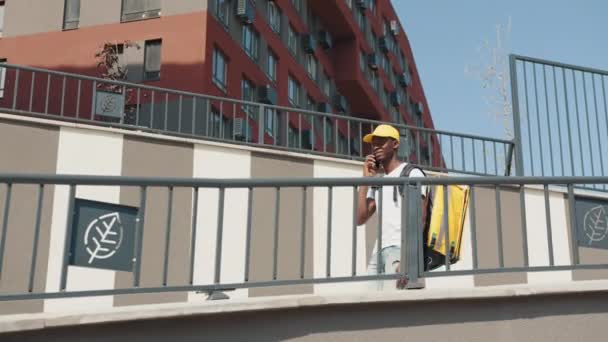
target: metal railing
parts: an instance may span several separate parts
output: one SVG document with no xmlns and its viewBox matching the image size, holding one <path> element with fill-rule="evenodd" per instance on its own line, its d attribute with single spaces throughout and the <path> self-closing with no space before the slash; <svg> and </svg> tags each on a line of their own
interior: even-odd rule
<svg viewBox="0 0 608 342">
<path fill-rule="evenodd" d="M 0 282 L 0 301 L 161 292 L 206 291 L 258 287 L 400 279 L 407 276 L 415 288 L 419 277 L 430 277 L 511 272 L 527 272 L 608 268 L 608 262 L 591 262 L 580 257 L 579 241 L 582 227 L 577 220 L 578 202 L 582 189 L 575 189 L 575 185 L 607 184 L 608 177 L 565 178 L 495 177 L 405 178 L 252 179 L 203 179 L 147 178 L 97 176 L 0 174 L 0 193 L 3 200 L 0 248 Z M 404 227 L 421 227 L 422 200 L 419 194 L 422 186 L 468 185 L 471 190 L 468 233 L 470 246 L 470 255 L 463 253 L 459 262 L 453 265 L 446 261 L 444 271 L 423 272 L 422 233 L 420 229 L 401 229 L 401 259 L 406 267 L 402 267 L 400 273 L 367 275 L 358 261 L 360 254 L 356 219 L 357 195 L 347 201 L 343 198 L 356 194 L 360 186 L 378 186 L 380 193 L 403 185 L 400 214 Z M 75 218 L 74 203 L 79 199 L 78 190 L 88 187 L 103 188 L 138 189 L 139 197 L 134 228 L 133 258 L 130 262 L 131 286 L 91 290 L 68 290 L 68 273 L 74 251 L 73 226 Z M 312 233 L 310 215 L 326 217 L 322 229 L 315 228 L 315 233 L 327 236 L 323 272 L 311 273 L 311 251 L 306 242 Z M 38 254 L 51 254 L 41 251 L 41 237 L 56 229 L 64 232 L 58 245 L 63 244 L 59 268 L 40 271 Z M 62 222 L 54 216 L 68 217 L 65 226 L 55 224 L 51 229 L 41 213 L 49 208 L 43 208 L 48 191 L 63 191 L 68 194 L 63 204 L 53 203 L 54 208 L 68 208 L 61 212 L 53 212 L 52 222 Z M 192 202 L 185 202 L 192 210 L 185 225 L 175 225 L 173 219 L 174 196 L 180 188 Z M 214 231 L 216 236 L 210 237 L 215 243 L 206 266 L 195 262 L 195 255 L 201 252 L 197 246 L 198 233 Z M 568 214 L 559 219 L 552 213 L 550 190 L 566 192 Z M 181 230 L 187 238 L 180 242 L 180 249 L 186 251 L 189 262 L 177 263 L 170 249 L 173 233 Z M 557 258 L 555 245 L 568 246 L 556 233 L 556 226 L 569 227 L 570 259 Z M 266 249 L 254 259 L 254 237 L 263 231 L 271 235 L 272 254 Z M 227 280 L 223 269 L 228 261 L 236 263 L 235 250 L 245 250 L 239 275 Z M 162 274 L 153 283 L 142 284 L 142 263 L 158 260 L 148 270 Z M 544 204 L 527 213 L 526 195 L 529 191 L 542 194 Z M 167 209 L 165 220 L 151 220 L 147 206 L 151 201 Z M 148 236 L 154 232 L 163 239 L 154 245 L 164 247 L 142 254 Z M 291 277 L 282 276 L 277 272 L 280 260 L 293 261 Z M 11 225 L 14 215 L 23 221 L 23 211 L 30 212 L 32 227 L 21 224 L 17 227 Z M 378 200 L 378 242 L 382 249 L 382 200 Z M 336 212 L 347 213 L 348 227 L 335 227 Z M 519 233 L 521 245 L 509 248 L 505 235 Z M 181 281 L 167 279 L 172 267 L 177 267 L 185 275 Z M 225 240 L 234 238 L 235 231 L 243 233 L 243 244 L 226 245 Z M 6 246 L 21 252 L 31 250 L 30 255 L 11 259 Z M 226 226 L 226 220 L 237 215 L 245 217 L 241 225 Z M 547 251 L 544 264 L 529 257 L 544 254 L 538 250 L 546 245 Z M 480 252 L 479 245 L 488 245 L 493 238 L 497 250 Z M 530 230 L 537 236 L 542 232 L 546 238 L 527 243 Z M 203 226 L 201 219 L 213 215 L 217 216 L 212 226 Z M 483 206 L 495 206 L 495 213 L 489 222 Z M 335 255 L 335 249 L 346 247 L 350 259 Z M 324 208 L 308 205 L 310 197 L 327 204 Z M 506 262 L 505 255 L 519 255 L 519 263 Z M 252 275 L 261 265 L 267 265 L 268 273 Z M 241 206 L 235 204 L 234 191 L 241 191 Z M 281 221 L 278 217 L 288 207 L 289 220 Z M 519 209 L 519 217 L 506 217 L 511 209 Z M 24 279 L 18 279 L 18 272 L 7 272 L 7 264 L 14 270 L 27 270 L 20 273 Z M 281 244 L 296 240 L 298 246 L 290 249 Z M 47 287 L 34 285 L 45 274 Z M 497 235 L 489 240 L 480 236 L 490 231 Z M 205 274 L 208 281 L 197 280 L 195 272 Z M 209 210 L 200 204 L 214 202 L 218 205 Z M 261 199 L 256 195 L 263 191 L 275 193 Z M 7 284 L 22 284 L 22 288 L 5 289 Z M 269 217 L 268 221 L 253 223 L 258 217 Z M 545 225 L 539 225 L 538 217 L 546 217 Z M 494 265 L 488 265 L 487 260 L 491 257 L 497 260 Z M 292 239 L 280 239 L 283 234 L 291 235 Z M 341 271 L 334 270 L 337 258 Z M 49 279 L 56 279 L 56 284 L 49 285 Z M 448 192 L 444 192 L 446 202 L 450 200 Z M 223 234 L 229 228 L 234 234 Z M 336 238 L 338 229 L 344 235 Z M 289 210 L 290 204 L 300 209 Z M 530 214 L 536 217 L 531 225 Z"/>
<path fill-rule="evenodd" d="M 510 65 L 515 135 L 518 146 L 517 163 L 523 167 L 516 174 L 530 176 L 604 176 L 608 170 L 604 160 L 608 154 L 608 112 L 606 86 L 607 71 L 600 70 L 523 56 L 510 55 Z"/>
<path fill-rule="evenodd" d="M 308 110 L 206 95 L 68 73 L 8 64 L 0 64 L 0 71 L 6 75 L 3 94 L 0 98 L 0 108 L 3 112 L 130 129 L 215 141 L 266 147 L 358 160 L 362 160 L 369 150 L 360 139 L 383 122 Z M 430 170 L 475 175 L 510 175 L 513 156 L 517 154 L 512 141 L 392 123 L 401 133 L 401 144 L 399 154 L 402 159 Z"/>
</svg>

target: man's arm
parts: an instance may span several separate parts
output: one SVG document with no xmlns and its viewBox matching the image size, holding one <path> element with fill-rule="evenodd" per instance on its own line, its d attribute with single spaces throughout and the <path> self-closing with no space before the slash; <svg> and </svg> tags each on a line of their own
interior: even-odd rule
<svg viewBox="0 0 608 342">
<path fill-rule="evenodd" d="M 369 191 L 369 186 L 360 186 L 357 194 L 358 198 L 357 217 L 357 224 L 360 225 L 364 224 L 375 212 L 376 208 L 376 203 L 374 199 L 368 197 L 367 195 Z"/>
</svg>

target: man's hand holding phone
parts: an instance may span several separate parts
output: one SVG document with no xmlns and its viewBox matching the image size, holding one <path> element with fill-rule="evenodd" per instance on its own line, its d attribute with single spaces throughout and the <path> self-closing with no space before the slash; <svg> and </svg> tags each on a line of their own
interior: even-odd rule
<svg viewBox="0 0 608 342">
<path fill-rule="evenodd" d="M 371 154 L 367 156 L 366 157 L 364 165 L 364 171 L 363 173 L 365 177 L 371 177 L 375 176 L 378 172 L 378 165 L 375 156 Z"/>
</svg>

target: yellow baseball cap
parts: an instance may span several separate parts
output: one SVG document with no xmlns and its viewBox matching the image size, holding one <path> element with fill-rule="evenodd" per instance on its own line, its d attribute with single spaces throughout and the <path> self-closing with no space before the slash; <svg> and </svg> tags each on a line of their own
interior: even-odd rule
<svg viewBox="0 0 608 342">
<path fill-rule="evenodd" d="M 363 142 L 367 143 L 371 143 L 373 137 L 385 137 L 392 138 L 399 142 L 400 138 L 400 135 L 398 131 L 393 127 L 389 125 L 384 124 L 380 124 L 382 125 L 377 126 L 373 132 L 373 133 L 365 135 L 363 138 Z"/>
</svg>

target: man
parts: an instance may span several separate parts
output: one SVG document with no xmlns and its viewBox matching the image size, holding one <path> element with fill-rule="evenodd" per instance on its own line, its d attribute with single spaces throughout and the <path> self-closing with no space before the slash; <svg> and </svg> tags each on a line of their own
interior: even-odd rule
<svg viewBox="0 0 608 342">
<path fill-rule="evenodd" d="M 370 260 L 368 264 L 368 274 L 398 273 L 401 253 L 401 226 L 401 214 L 402 208 L 401 198 L 396 188 L 392 186 L 384 186 L 382 193 L 382 243 L 380 251 L 380 265 L 378 265 L 378 242 L 377 240 Z M 363 142 L 371 144 L 373 153 L 366 157 L 363 169 L 363 177 L 369 177 L 381 176 L 386 177 L 399 177 L 407 163 L 399 161 L 397 155 L 400 142 L 399 132 L 393 127 L 389 125 L 379 125 L 374 131 L 363 138 Z M 368 220 L 377 210 L 377 204 L 376 200 L 379 195 L 378 189 L 361 186 L 358 192 L 358 204 L 357 213 L 358 225 L 365 224 Z M 424 177 L 424 173 L 419 168 L 415 168 L 410 172 L 409 177 Z M 403 288 L 408 280 L 400 279 L 397 283 L 398 288 Z M 378 282 L 377 289 L 381 290 L 384 282 Z M 424 188 L 421 193 L 425 194 Z"/>
</svg>

